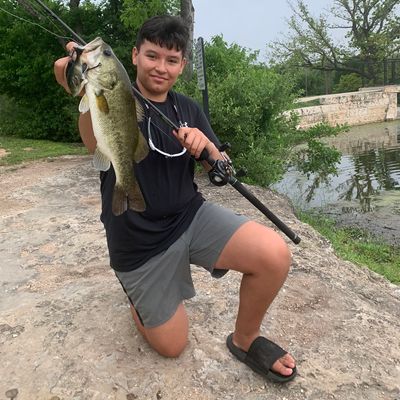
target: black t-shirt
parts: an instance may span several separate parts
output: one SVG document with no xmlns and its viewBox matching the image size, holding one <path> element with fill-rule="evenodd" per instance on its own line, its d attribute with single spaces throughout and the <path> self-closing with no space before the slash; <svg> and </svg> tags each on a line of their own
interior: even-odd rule
<svg viewBox="0 0 400 400">
<path fill-rule="evenodd" d="M 102 201 L 102 208 L 101 219 L 105 228 L 111 264 L 112 268 L 119 271 L 128 271 L 138 268 L 152 257 L 166 249 L 180 237 L 188 227 L 204 200 L 194 182 L 194 174 L 195 162 L 188 152 L 176 157 L 167 157 L 149 148 L 149 155 L 138 164 L 134 164 L 134 172 L 142 191 L 146 205 L 146 211 L 141 214 L 130 209 L 119 216 L 115 216 L 112 212 L 112 198 L 115 181 L 115 173 L 112 165 L 108 171 L 100 173 Z M 178 126 L 182 123 L 190 127 L 195 127 L 202 131 L 208 138 L 218 146 L 219 142 L 200 107 L 192 100 L 178 93 L 170 92 L 165 102 L 161 103 L 152 102 L 170 119 Z M 183 149 L 178 140 L 173 136 L 172 129 L 153 110 L 144 108 L 146 116 L 139 125 L 144 136 L 149 142 L 148 125 L 150 119 L 150 129 L 151 139 L 156 148 L 168 154 L 179 154 Z"/>
</svg>

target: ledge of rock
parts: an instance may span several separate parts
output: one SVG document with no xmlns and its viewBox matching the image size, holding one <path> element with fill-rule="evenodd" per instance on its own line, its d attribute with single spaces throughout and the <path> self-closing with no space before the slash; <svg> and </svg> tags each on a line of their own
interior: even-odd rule
<svg viewBox="0 0 400 400">
<path fill-rule="evenodd" d="M 350 400 L 400 400 L 400 289 L 374 273 L 339 259 L 328 242 L 309 226 L 297 220 L 285 198 L 265 189 L 250 187 L 251 191 L 303 239 L 299 245 L 289 244 L 293 254 L 293 265 L 287 281 L 263 322 L 263 332 L 293 354 L 298 361 L 299 376 L 288 385 L 281 386 L 267 382 L 232 357 L 225 347 L 225 338 L 232 331 L 238 303 L 239 274 L 231 272 L 218 281 L 193 265 L 193 277 L 198 296 L 185 302 L 190 320 L 189 346 L 179 359 L 165 359 L 153 352 L 134 328 L 127 301 L 109 265 L 104 231 L 99 219 L 100 203 L 98 173 L 92 169 L 90 157 L 64 157 L 0 170 L 0 286 L 0 398 L 21 400 L 122 399 L 162 399 L 185 400 L 189 399 Z M 232 187 L 218 188 L 209 184 L 205 176 L 199 176 L 197 181 L 205 197 L 271 226 L 270 222 Z"/>
</svg>

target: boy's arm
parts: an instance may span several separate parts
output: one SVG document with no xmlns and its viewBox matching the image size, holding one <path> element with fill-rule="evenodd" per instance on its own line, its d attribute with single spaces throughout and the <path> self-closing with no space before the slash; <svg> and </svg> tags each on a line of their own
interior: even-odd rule
<svg viewBox="0 0 400 400">
<path fill-rule="evenodd" d="M 83 114 L 80 114 L 78 124 L 80 134 L 82 141 L 87 149 L 92 155 L 95 151 L 97 143 L 94 133 L 92 123 L 90 111 Z"/>
</svg>

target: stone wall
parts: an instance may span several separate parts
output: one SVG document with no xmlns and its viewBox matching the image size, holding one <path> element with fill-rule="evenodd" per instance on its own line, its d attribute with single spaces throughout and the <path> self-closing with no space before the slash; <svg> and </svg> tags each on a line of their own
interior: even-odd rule
<svg viewBox="0 0 400 400">
<path fill-rule="evenodd" d="M 400 90 L 400 86 L 394 85 L 377 88 L 364 88 L 356 92 L 310 97 L 299 99 L 299 101 L 304 102 L 319 99 L 320 105 L 301 108 L 295 110 L 300 116 L 299 128 L 307 128 L 321 122 L 325 122 L 331 125 L 343 124 L 354 125 L 359 125 L 377 122 L 390 121 L 398 118 L 397 98 L 397 94 Z"/>
</svg>

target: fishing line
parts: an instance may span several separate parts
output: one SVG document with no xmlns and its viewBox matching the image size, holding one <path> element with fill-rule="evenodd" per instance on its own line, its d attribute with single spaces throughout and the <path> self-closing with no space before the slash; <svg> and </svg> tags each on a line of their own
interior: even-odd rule
<svg viewBox="0 0 400 400">
<path fill-rule="evenodd" d="M 52 18 L 47 14 L 45 13 L 40 4 L 31 0 L 17 0 L 21 5 L 21 2 L 26 2 L 32 7 L 35 12 L 39 13 L 42 18 L 47 21 L 51 24 L 60 32 L 64 35 L 66 31 L 62 31 L 60 25 L 55 22 L 53 18 Z M 67 38 L 70 39 L 72 38 Z"/>
<path fill-rule="evenodd" d="M 284 233 L 296 244 L 300 243 L 301 240 L 299 236 L 294 232 L 273 213 L 238 180 L 232 173 L 232 169 L 229 165 L 229 161 L 219 159 L 215 160 L 212 158 L 206 149 L 204 149 L 201 154 L 199 160 L 205 160 L 211 167 L 209 174 L 210 181 L 217 186 L 222 186 L 228 183 L 233 187 L 248 200 Z M 137 89 L 133 86 L 133 90 L 139 98 L 140 98 L 152 109 L 169 125 L 176 130 L 179 130 L 179 127 L 163 113 Z M 78 35 L 44 4 L 39 0 L 35 1 L 43 7 L 43 8 L 77 39 L 80 44 L 86 44 L 86 42 Z"/>
<path fill-rule="evenodd" d="M 86 44 L 86 42 L 61 19 L 48 7 L 40 0 L 35 0 L 39 5 L 59 23 L 69 32 L 71 33 L 75 41 L 76 40 L 77 40 L 79 44 Z"/>
<path fill-rule="evenodd" d="M 2 11 L 17 19 L 35 26 L 37 26 L 48 33 L 49 33 L 54 36 L 61 39 L 73 39 L 73 38 L 65 36 L 60 35 L 55 33 L 51 31 L 39 24 L 14 14 L 9 11 L 4 9 L 5 8 L 0 7 L 0 11 Z"/>
</svg>

